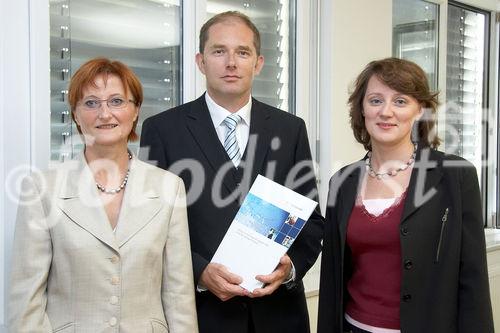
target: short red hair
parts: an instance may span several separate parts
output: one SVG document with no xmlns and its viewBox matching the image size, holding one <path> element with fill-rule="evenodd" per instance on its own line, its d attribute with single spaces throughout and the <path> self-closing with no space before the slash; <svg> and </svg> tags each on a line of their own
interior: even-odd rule
<svg viewBox="0 0 500 333">
<path fill-rule="evenodd" d="M 131 69 L 120 61 L 115 61 L 105 58 L 94 58 L 83 64 L 74 74 L 71 79 L 69 86 L 68 98 L 71 109 L 71 114 L 74 122 L 75 120 L 74 114 L 78 102 L 83 98 L 83 93 L 84 89 L 91 85 L 95 87 L 95 81 L 98 76 L 102 75 L 105 83 L 109 75 L 115 75 L 120 78 L 124 86 L 126 93 L 131 95 L 137 107 L 141 107 L 143 100 L 143 92 L 142 85 L 139 79 Z M 135 131 L 138 121 L 138 116 L 133 125 L 128 137 L 128 141 L 135 141 L 139 138 Z M 77 123 L 77 128 L 80 134 L 83 134 L 80 127 Z"/>
</svg>

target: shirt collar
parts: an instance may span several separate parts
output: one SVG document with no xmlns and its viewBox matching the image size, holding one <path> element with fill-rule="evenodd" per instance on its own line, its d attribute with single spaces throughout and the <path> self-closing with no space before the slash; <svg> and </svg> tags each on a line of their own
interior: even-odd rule
<svg viewBox="0 0 500 333">
<path fill-rule="evenodd" d="M 223 107 L 217 104 L 210 96 L 207 91 L 205 94 L 205 98 L 209 111 L 212 120 L 215 127 L 217 127 L 221 125 L 226 117 L 232 114 L 232 113 Z M 252 105 L 252 100 L 251 95 L 248 102 L 243 107 L 233 114 L 237 114 L 242 118 L 244 123 L 248 126 L 250 125 L 250 113 Z"/>
</svg>

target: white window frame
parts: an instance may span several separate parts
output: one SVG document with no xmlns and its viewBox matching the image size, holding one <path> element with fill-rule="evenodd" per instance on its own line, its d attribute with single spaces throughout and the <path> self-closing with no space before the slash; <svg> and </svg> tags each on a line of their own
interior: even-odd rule
<svg viewBox="0 0 500 333">
<path fill-rule="evenodd" d="M 10 47 L 1 47 L 2 53 L 2 82 L 0 86 L 3 96 L 8 97 L 8 101 L 3 98 L 2 113 L 2 118 L 9 123 L 2 121 L 2 152 L 0 156 L 2 165 L 2 222 L 0 228 L 0 235 L 3 246 L 0 252 L 1 256 L 0 285 L 0 330 L 4 329 L 6 325 L 6 296 L 8 289 L 8 267 L 10 267 L 10 257 L 17 204 L 13 198 L 13 188 L 33 168 L 46 165 L 49 157 L 50 127 L 49 119 L 50 115 L 49 76 L 49 46 L 48 3 L 41 2 L 34 0 L 2 1 L 2 9 L 0 13 L 0 24 L 3 35 L 2 41 Z"/>
<path fill-rule="evenodd" d="M 498 133 L 497 129 L 498 117 L 498 69 L 499 61 L 498 57 L 499 43 L 499 36 L 496 27 L 496 11 L 498 8 L 498 3 L 494 0 L 465 0 L 457 2 L 489 12 L 490 16 L 489 39 L 487 52 L 485 56 L 489 57 L 488 88 L 488 103 L 489 107 L 487 121 L 488 161 L 493 164 L 488 167 L 486 176 L 488 181 L 484 184 L 487 197 L 487 201 L 482 204 L 486 205 L 485 217 L 486 227 L 495 227 L 496 219 L 498 214 L 497 209 L 497 202 L 499 198 L 497 194 L 497 180 L 498 176 L 497 171 L 499 166 L 496 164 L 498 159 L 497 149 L 498 143 Z M 447 35 L 448 0 L 427 0 L 427 1 L 439 4 L 439 29 L 438 84 L 440 95 L 440 104 L 446 103 L 446 79 Z M 438 128 L 441 128 L 438 121 Z M 440 137 L 444 137 L 442 133 Z"/>
</svg>

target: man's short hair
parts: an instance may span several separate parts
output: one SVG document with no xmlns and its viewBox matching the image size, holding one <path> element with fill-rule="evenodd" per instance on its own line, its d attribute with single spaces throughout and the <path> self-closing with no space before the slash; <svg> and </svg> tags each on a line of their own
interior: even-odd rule
<svg viewBox="0 0 500 333">
<path fill-rule="evenodd" d="M 252 30 L 254 37 L 254 44 L 258 57 L 261 53 L 261 40 L 259 31 L 255 25 L 248 16 L 238 11 L 226 11 L 218 14 L 209 19 L 202 27 L 200 31 L 199 40 L 199 52 L 202 53 L 204 52 L 205 45 L 209 37 L 209 28 L 218 23 L 225 22 L 233 20 L 239 20 L 249 28 Z"/>
</svg>

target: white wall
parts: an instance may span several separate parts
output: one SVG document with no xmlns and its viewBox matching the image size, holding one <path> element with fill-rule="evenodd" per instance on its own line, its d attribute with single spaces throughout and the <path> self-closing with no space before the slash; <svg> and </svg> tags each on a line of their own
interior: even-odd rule
<svg viewBox="0 0 500 333">
<path fill-rule="evenodd" d="M 331 61 L 333 68 L 332 85 L 330 93 L 334 97 L 330 108 L 333 115 L 331 121 L 331 143 L 331 158 L 332 172 L 336 171 L 342 166 L 359 159 L 364 156 L 364 148 L 355 141 L 349 123 L 347 102 L 349 87 L 368 62 L 373 60 L 391 56 L 392 50 L 392 0 L 367 1 L 363 0 L 354 0 L 348 1 L 334 0 L 331 19 L 333 23 L 333 49 L 329 51 L 332 57 L 326 61 Z"/>
</svg>

